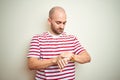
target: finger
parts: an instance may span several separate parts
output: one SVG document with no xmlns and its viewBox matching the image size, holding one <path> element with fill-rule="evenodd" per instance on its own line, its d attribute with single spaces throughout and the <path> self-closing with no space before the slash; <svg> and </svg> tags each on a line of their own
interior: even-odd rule
<svg viewBox="0 0 120 80">
<path fill-rule="evenodd" d="M 62 65 L 62 69 L 63 68 L 68 64 L 68 60 L 66 59 L 62 59 L 60 64 Z"/>
<path fill-rule="evenodd" d="M 60 72 L 62 72 L 63 67 L 62 69 L 61 59 L 60 61 L 59 59 L 58 64 L 57 62 L 59 69 L 60 67 Z"/>
<path fill-rule="evenodd" d="M 59 66 L 61 73 L 62 71 L 62 69 L 59 63 L 58 64 L 58 68 Z"/>
<path fill-rule="evenodd" d="M 60 62 L 59 63 L 61 67 L 61 69 L 63 69 L 65 64 L 64 63 L 63 59 L 62 59 L 58 61 Z"/>
<path fill-rule="evenodd" d="M 62 59 L 61 62 L 63 69 L 64 67 L 66 64 L 66 63 L 65 59 Z"/>
<path fill-rule="evenodd" d="M 71 58 L 67 57 L 66 60 L 69 61 L 70 59 Z"/>
<path fill-rule="evenodd" d="M 61 61 L 61 56 L 58 56 L 57 63 L 59 67 L 60 68 L 61 68 L 60 59 Z"/>
<path fill-rule="evenodd" d="M 62 60 L 61 58 L 59 61 L 58 59 L 58 65 L 61 70 L 63 67 Z"/>
<path fill-rule="evenodd" d="M 61 62 L 57 61 L 58 67 L 61 69 L 62 68 L 60 63 Z"/>
<path fill-rule="evenodd" d="M 75 62 L 75 60 L 74 55 L 73 55 L 70 60 L 70 61 Z"/>
<path fill-rule="evenodd" d="M 60 62 L 61 67 L 60 71 L 62 72 L 63 69 L 67 63 L 63 58 Z"/>
<path fill-rule="evenodd" d="M 64 62 L 66 66 L 68 63 L 68 58 L 64 58 Z"/>
</svg>

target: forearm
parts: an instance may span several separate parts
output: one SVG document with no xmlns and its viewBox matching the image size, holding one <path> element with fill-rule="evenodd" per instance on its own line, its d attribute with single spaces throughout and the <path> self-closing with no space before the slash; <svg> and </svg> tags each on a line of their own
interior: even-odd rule
<svg viewBox="0 0 120 80">
<path fill-rule="evenodd" d="M 39 70 L 44 69 L 52 65 L 55 65 L 56 63 L 56 59 L 55 58 L 51 59 L 41 60 L 37 58 L 28 58 L 28 65 L 31 70 Z"/>
<path fill-rule="evenodd" d="M 88 53 L 86 51 L 77 55 L 74 55 L 72 60 L 75 62 L 77 62 L 81 64 L 87 63 L 91 61 L 91 59 Z"/>
</svg>

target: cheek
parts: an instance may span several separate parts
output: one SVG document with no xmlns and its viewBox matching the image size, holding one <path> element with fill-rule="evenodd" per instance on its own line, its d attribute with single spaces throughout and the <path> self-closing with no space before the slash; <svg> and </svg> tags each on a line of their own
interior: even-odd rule
<svg viewBox="0 0 120 80">
<path fill-rule="evenodd" d="M 58 27 L 59 26 L 56 22 L 54 25 L 54 26 Z"/>
<path fill-rule="evenodd" d="M 60 28 L 59 27 L 60 25 L 56 23 L 52 22 L 51 25 L 54 29 Z"/>
<path fill-rule="evenodd" d="M 55 24 L 51 24 L 51 28 L 55 30 L 57 28 Z"/>
<path fill-rule="evenodd" d="M 58 24 L 54 24 L 53 26 L 55 29 L 59 28 L 59 25 Z"/>
</svg>

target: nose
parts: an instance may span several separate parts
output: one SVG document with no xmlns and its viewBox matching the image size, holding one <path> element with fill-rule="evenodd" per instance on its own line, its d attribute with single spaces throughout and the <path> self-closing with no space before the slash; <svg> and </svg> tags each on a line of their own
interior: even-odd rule
<svg viewBox="0 0 120 80">
<path fill-rule="evenodd" d="M 65 26 L 62 22 L 60 25 L 60 28 L 64 29 L 64 25 Z"/>
</svg>

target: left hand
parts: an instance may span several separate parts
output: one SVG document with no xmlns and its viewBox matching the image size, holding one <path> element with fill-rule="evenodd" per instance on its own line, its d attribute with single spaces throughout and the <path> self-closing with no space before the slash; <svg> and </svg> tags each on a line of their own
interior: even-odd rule
<svg viewBox="0 0 120 80">
<path fill-rule="evenodd" d="M 75 55 L 71 52 L 63 52 L 59 55 L 64 58 L 68 58 L 69 62 L 73 57 Z"/>
</svg>

